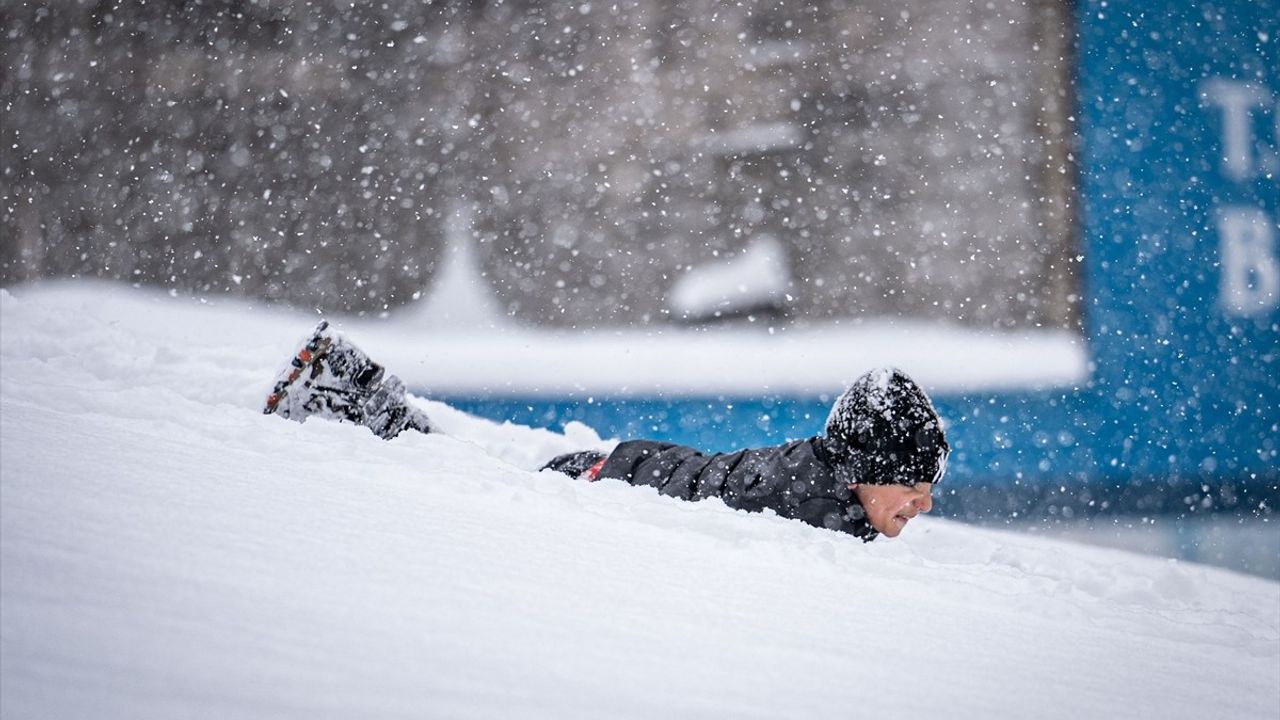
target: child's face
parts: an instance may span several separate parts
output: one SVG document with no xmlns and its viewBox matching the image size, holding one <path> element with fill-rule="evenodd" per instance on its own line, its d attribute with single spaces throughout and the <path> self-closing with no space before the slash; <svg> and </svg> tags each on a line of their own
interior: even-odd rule
<svg viewBox="0 0 1280 720">
<path fill-rule="evenodd" d="M 878 485 L 872 484 L 856 484 L 851 487 L 866 513 L 867 521 L 877 530 L 886 537 L 896 537 L 910 520 L 920 513 L 928 513 L 932 507 L 931 494 L 933 483 L 921 482 L 913 486 L 897 484 Z"/>
</svg>

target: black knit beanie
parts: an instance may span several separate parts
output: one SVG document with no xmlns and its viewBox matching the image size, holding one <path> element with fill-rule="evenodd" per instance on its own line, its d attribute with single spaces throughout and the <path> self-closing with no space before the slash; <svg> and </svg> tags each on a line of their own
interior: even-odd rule
<svg viewBox="0 0 1280 720">
<path fill-rule="evenodd" d="M 938 482 L 942 479 L 949 449 L 938 415 L 924 391 L 902 371 L 890 368 L 871 370 L 859 378 L 834 404 L 826 424 L 824 444 L 838 479 L 843 483 L 892 484 L 914 485 L 919 482 Z"/>
</svg>

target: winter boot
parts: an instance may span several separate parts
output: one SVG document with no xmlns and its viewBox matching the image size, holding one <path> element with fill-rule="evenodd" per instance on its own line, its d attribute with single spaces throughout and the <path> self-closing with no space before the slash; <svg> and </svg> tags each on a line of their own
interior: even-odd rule
<svg viewBox="0 0 1280 720">
<path fill-rule="evenodd" d="M 425 413 L 407 402 L 403 383 L 396 376 L 387 374 L 381 365 L 373 361 L 347 338 L 330 327 L 327 321 L 322 321 L 278 376 L 264 406 L 264 414 L 272 413 L 301 422 L 313 416 L 365 425 L 381 438 L 390 439 L 407 428 L 430 433 L 431 425 Z"/>
<path fill-rule="evenodd" d="M 606 453 L 590 450 L 558 455 L 540 469 L 564 473 L 574 479 L 592 481 L 596 480 L 608 457 Z"/>
</svg>

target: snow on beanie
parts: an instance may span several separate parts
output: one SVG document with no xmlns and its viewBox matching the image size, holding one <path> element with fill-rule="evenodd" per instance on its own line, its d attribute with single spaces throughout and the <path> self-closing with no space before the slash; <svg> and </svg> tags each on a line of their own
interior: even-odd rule
<svg viewBox="0 0 1280 720">
<path fill-rule="evenodd" d="M 860 377 L 834 404 L 826 424 L 824 443 L 838 477 L 843 482 L 913 485 L 918 482 L 938 482 L 942 479 L 949 449 L 938 415 L 924 391 L 901 370 L 881 367 Z"/>
</svg>

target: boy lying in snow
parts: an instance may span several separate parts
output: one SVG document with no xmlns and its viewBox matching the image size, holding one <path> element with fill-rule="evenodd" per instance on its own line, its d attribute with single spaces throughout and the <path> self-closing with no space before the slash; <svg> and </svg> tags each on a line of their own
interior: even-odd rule
<svg viewBox="0 0 1280 720">
<path fill-rule="evenodd" d="M 881 369 L 864 374 L 835 402 L 822 435 L 775 447 L 708 455 L 686 447 L 648 440 L 625 441 L 608 454 L 589 450 L 556 457 L 542 468 L 587 480 L 610 478 L 656 487 L 661 493 L 689 501 L 719 496 L 729 507 L 756 512 L 769 508 L 781 516 L 848 533 L 869 542 L 880 535 L 896 537 L 911 518 L 930 510 L 932 486 L 942 479 L 949 448 L 937 414 L 923 390 L 899 370 Z M 407 401 L 403 383 L 372 360 L 344 336 L 322 321 L 277 379 L 263 411 L 301 422 L 312 416 L 358 423 L 388 441 L 406 429 L 429 433 L 434 429 L 425 412 Z"/>
</svg>

